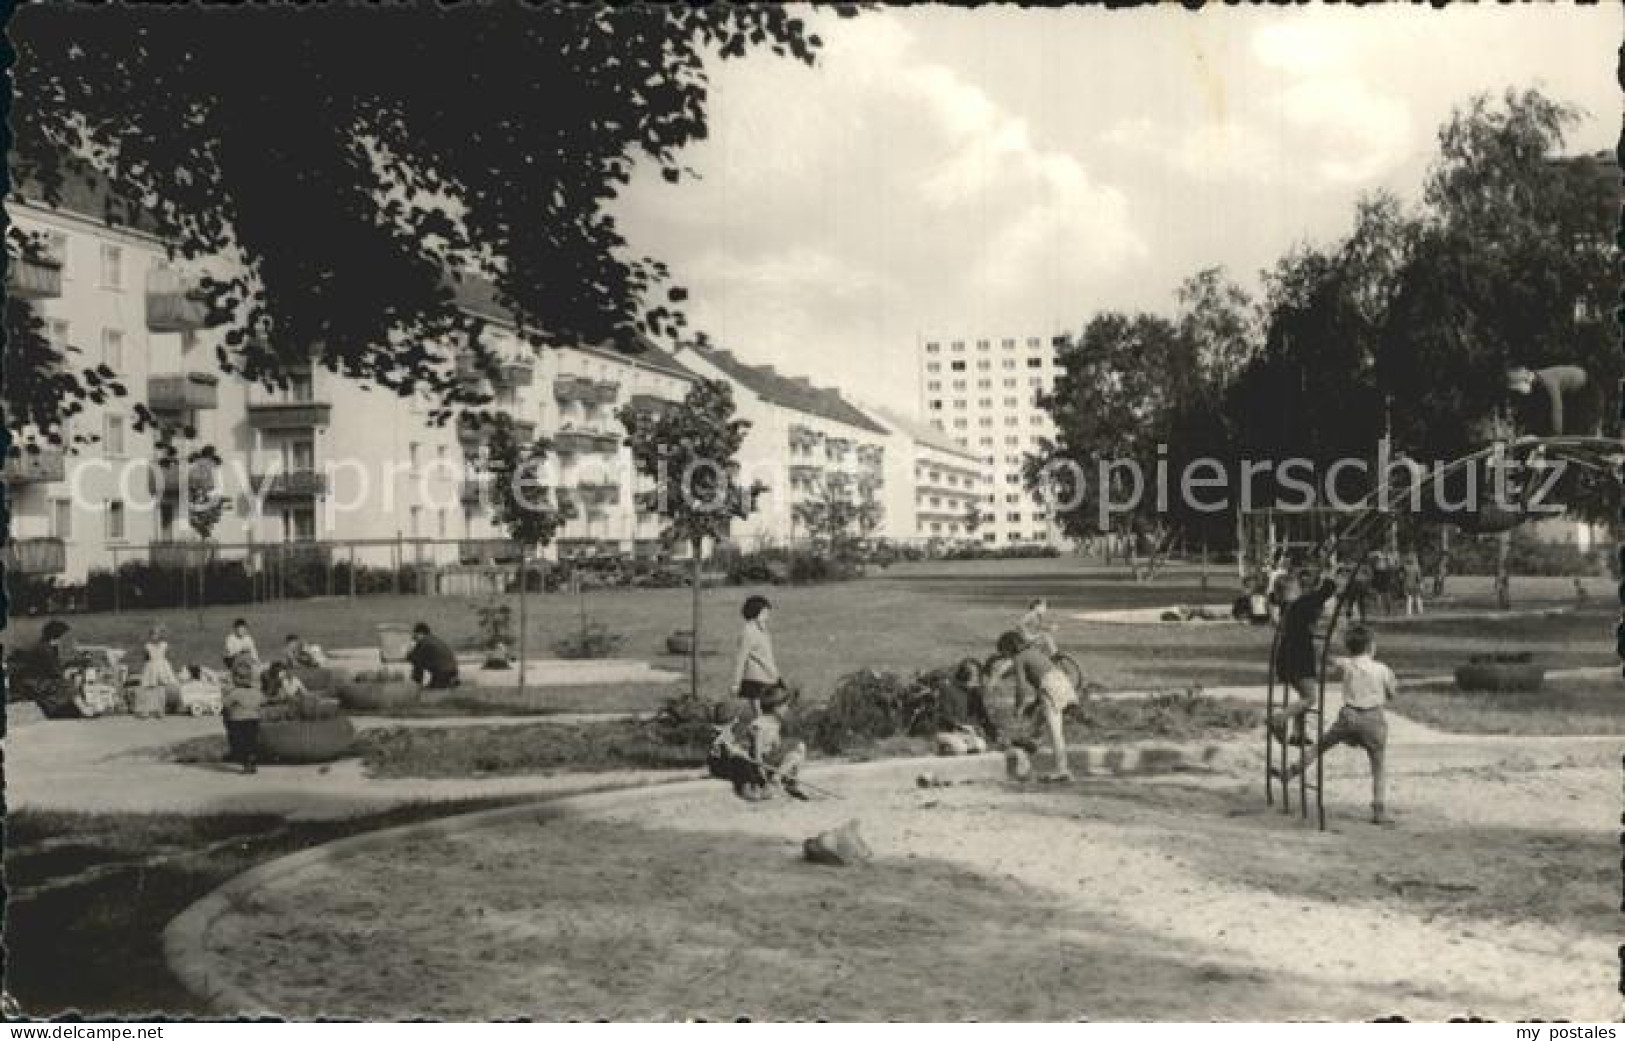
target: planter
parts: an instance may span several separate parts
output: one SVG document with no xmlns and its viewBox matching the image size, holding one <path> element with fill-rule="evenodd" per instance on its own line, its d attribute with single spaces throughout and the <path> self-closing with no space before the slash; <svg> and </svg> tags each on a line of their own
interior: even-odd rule
<svg viewBox="0 0 1625 1041">
<path fill-rule="evenodd" d="M 684 631 L 675 632 L 666 638 L 666 647 L 669 654 L 685 656 L 692 653 L 694 646 L 694 638 L 692 632 Z"/>
<path fill-rule="evenodd" d="M 406 679 L 383 681 L 361 681 L 353 679 L 340 685 L 337 692 L 339 702 L 346 711 L 389 714 L 393 711 L 422 704 L 425 697 L 417 685 Z"/>
<path fill-rule="evenodd" d="M 324 666 L 295 666 L 291 670 L 294 676 L 298 678 L 307 690 L 313 693 L 331 691 L 335 685 L 335 675 L 332 669 Z"/>
<path fill-rule="evenodd" d="M 394 623 L 381 623 L 376 626 L 380 655 L 383 662 L 404 662 L 411 645 L 411 627 Z"/>
<path fill-rule="evenodd" d="M 355 728 L 348 718 L 340 716 L 324 719 L 311 719 L 262 722 L 259 733 L 259 749 L 267 758 L 290 763 L 312 763 L 327 762 L 340 758 L 349 750 L 355 739 Z"/>
<path fill-rule="evenodd" d="M 1475 660 L 1455 670 L 1455 682 L 1458 689 L 1464 692 L 1511 693 L 1536 693 L 1542 689 L 1546 669 L 1523 656 L 1521 660 L 1514 658 L 1507 660 Z"/>
</svg>

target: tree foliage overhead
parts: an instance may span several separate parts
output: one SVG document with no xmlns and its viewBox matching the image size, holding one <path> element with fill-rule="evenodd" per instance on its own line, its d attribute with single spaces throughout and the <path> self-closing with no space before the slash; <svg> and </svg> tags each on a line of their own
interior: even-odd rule
<svg viewBox="0 0 1625 1041">
<path fill-rule="evenodd" d="M 204 285 L 213 317 L 229 325 L 220 367 L 266 383 L 310 362 L 399 391 L 430 390 L 448 410 L 476 400 L 441 363 L 435 344 L 476 341 L 480 322 L 457 309 L 444 280 L 449 269 L 489 277 L 530 338 L 540 344 L 615 342 L 629 349 L 638 335 L 675 333 L 683 294 L 659 260 L 637 257 L 606 207 L 630 181 L 636 162 L 653 162 L 669 182 L 681 180 L 680 150 L 706 135 L 707 56 L 737 57 L 757 47 L 810 64 L 820 45 L 795 8 L 774 5 L 536 4 L 499 0 L 478 5 L 334 3 L 312 12 L 281 6 L 235 6 L 228 12 L 160 5 L 32 4 L 10 26 L 16 51 L 12 173 L 56 203 L 74 160 L 86 159 L 107 176 L 109 218 L 128 221 L 136 212 L 183 257 L 225 255 L 240 266 Z M 7 375 L 8 410 L 48 429 L 52 416 L 31 414 L 14 388 L 37 391 L 48 367 L 27 357 Z M 27 323 L 8 312 L 8 333 Z M 63 385 L 72 400 L 85 388 Z"/>
</svg>

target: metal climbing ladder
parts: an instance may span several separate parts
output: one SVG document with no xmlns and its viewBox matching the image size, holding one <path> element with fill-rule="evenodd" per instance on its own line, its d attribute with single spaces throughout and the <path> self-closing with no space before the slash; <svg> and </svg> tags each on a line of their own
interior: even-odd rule
<svg viewBox="0 0 1625 1041">
<path fill-rule="evenodd" d="M 1490 457 L 1526 461 L 1538 453 L 1547 453 L 1587 469 L 1613 474 L 1625 449 L 1625 439 L 1584 436 L 1524 437 L 1511 442 L 1499 441 L 1450 462 L 1424 478 L 1421 484 L 1428 485 L 1466 467 L 1476 466 Z M 1313 557 L 1324 567 L 1333 552 L 1350 545 L 1356 550 L 1348 557 L 1358 567 L 1395 518 L 1378 507 L 1385 500 L 1374 491 L 1350 512 L 1348 522 L 1324 537 Z M 1280 781 L 1280 803 L 1283 814 L 1291 814 L 1291 781 L 1285 776 L 1291 755 L 1291 726 L 1278 738 L 1266 724 L 1266 803 L 1273 807 L 1276 802 L 1276 782 Z M 1324 710 L 1331 641 L 1350 605 L 1346 581 L 1320 639 L 1317 699 L 1302 715 L 1314 718 L 1315 747 L 1325 735 Z M 1310 817 L 1309 796 L 1313 792 L 1318 829 L 1325 830 L 1323 757 L 1316 755 L 1312 783 L 1304 766 L 1310 745 L 1305 743 L 1298 746 L 1298 806 L 1304 820 Z M 1277 701 L 1276 663 L 1280 644 L 1280 624 L 1278 620 L 1272 639 L 1266 705 L 1266 721 L 1273 720 L 1278 708 L 1285 708 L 1292 694 L 1283 684 Z M 1520 515 L 1527 505 L 1528 486 L 1518 488 Z M 1392 480 L 1383 492 L 1388 497 L 1403 489 L 1400 483 Z"/>
</svg>

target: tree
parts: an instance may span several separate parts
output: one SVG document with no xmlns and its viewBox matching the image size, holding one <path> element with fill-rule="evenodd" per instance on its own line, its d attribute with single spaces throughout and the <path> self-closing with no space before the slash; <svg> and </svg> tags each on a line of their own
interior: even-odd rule
<svg viewBox="0 0 1625 1041">
<path fill-rule="evenodd" d="M 849 555 L 856 537 L 867 538 L 880 524 L 883 512 L 876 496 L 876 483 L 868 476 L 855 479 L 849 474 L 837 471 L 824 474 L 814 485 L 814 497 L 793 504 L 794 520 L 807 531 L 817 551 L 839 559 Z"/>
<path fill-rule="evenodd" d="M 67 179 L 94 167 L 112 223 L 142 223 L 187 259 L 222 257 L 226 263 L 199 286 L 213 321 L 227 327 L 218 360 L 221 371 L 280 385 L 291 367 L 310 363 L 408 395 L 426 389 L 440 402 L 437 422 L 484 399 L 459 382 L 438 345 L 465 345 L 479 353 L 481 321 L 455 307 L 445 272 L 466 271 L 494 279 L 498 298 L 537 345 L 612 342 L 631 350 L 639 334 L 675 335 L 684 296 L 660 261 L 633 255 L 609 209 L 641 158 L 674 183 L 685 176 L 679 152 L 706 134 L 707 56 L 735 58 L 756 47 L 812 64 L 821 44 L 794 10 L 776 5 L 575 5 L 498 0 L 466 12 L 426 2 L 330 6 L 317 13 L 264 5 L 231 12 L 132 4 L 87 11 L 69 4 L 31 7 L 14 18 L 12 174 L 55 204 Z M 48 441 L 61 438 L 61 420 L 87 400 L 127 394 L 106 368 L 65 373 L 27 303 L 8 301 L 5 404 L 11 426 L 27 421 Z M 138 406 L 137 429 L 157 421 Z M 13 258 L 27 247 L 8 236 Z"/>
<path fill-rule="evenodd" d="M 1054 503 L 1056 515 L 1068 537 L 1081 540 L 1097 531 L 1134 541 L 1149 540 L 1153 546 L 1153 565 L 1173 530 L 1153 482 L 1178 405 L 1191 399 L 1201 378 L 1195 344 L 1166 319 L 1145 313 L 1132 316 L 1110 312 L 1092 318 L 1079 340 L 1063 346 L 1059 359 L 1062 370 L 1051 393 L 1040 400 L 1055 424 L 1058 435 L 1024 460 L 1024 484 L 1040 502 Z"/>
<path fill-rule="evenodd" d="M 974 539 L 980 530 L 986 523 L 989 518 L 982 510 L 977 502 L 970 502 L 966 507 L 962 523 L 968 535 Z"/>
<path fill-rule="evenodd" d="M 628 404 L 617 415 L 625 430 L 635 469 L 654 486 L 638 495 L 639 506 L 665 519 L 662 540 L 668 545 L 687 544 L 691 557 L 692 612 L 690 666 L 693 694 L 700 696 L 698 662 L 701 634 L 701 569 L 705 544 L 727 537 L 733 521 L 748 517 L 764 487 L 758 483 L 747 487 L 739 484 L 737 457 L 751 423 L 736 418 L 732 391 L 724 381 L 700 380 L 689 390 L 681 407 L 655 411 Z"/>
<path fill-rule="evenodd" d="M 517 576 L 519 588 L 518 681 L 522 693 L 526 684 L 528 568 L 533 552 L 549 543 L 563 525 L 574 515 L 571 502 L 558 500 L 556 491 L 547 485 L 546 466 L 552 443 L 545 436 L 526 441 L 519 440 L 512 418 L 499 412 L 491 418 L 491 432 L 486 444 L 486 469 L 489 475 L 489 498 L 494 522 L 505 528 L 518 550 Z"/>
</svg>

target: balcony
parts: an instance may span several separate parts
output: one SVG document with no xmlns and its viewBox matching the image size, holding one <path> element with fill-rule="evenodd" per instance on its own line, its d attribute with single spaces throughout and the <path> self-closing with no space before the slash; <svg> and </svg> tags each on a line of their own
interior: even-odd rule
<svg viewBox="0 0 1625 1041">
<path fill-rule="evenodd" d="M 61 296 L 62 263 L 60 259 L 45 256 L 29 257 L 14 255 L 9 258 L 6 281 L 8 293 L 19 298 L 32 300 L 53 299 Z"/>
<path fill-rule="evenodd" d="M 218 379 L 215 375 L 206 373 L 149 375 L 148 383 L 147 402 L 150 408 L 157 412 L 187 412 L 197 410 L 211 410 L 218 407 Z"/>
<path fill-rule="evenodd" d="M 521 553 L 519 545 L 510 539 L 496 538 L 458 540 L 458 558 L 460 563 L 467 565 L 486 565 L 518 563 Z"/>
<path fill-rule="evenodd" d="M 631 407 L 638 412 L 658 416 L 679 406 L 680 402 L 646 393 L 639 393 L 631 396 L 630 403 Z"/>
<path fill-rule="evenodd" d="M 813 464 L 792 464 L 789 468 L 790 478 L 793 483 L 815 482 L 821 479 L 823 475 L 823 468 Z"/>
<path fill-rule="evenodd" d="M 561 403 L 577 401 L 587 405 L 613 404 L 617 400 L 619 393 L 619 382 L 607 380 L 595 380 L 587 377 L 571 376 L 561 376 L 554 380 L 554 398 Z"/>
<path fill-rule="evenodd" d="M 570 560 L 599 557 L 619 557 L 623 551 L 618 541 L 587 538 L 566 538 L 555 541 L 560 560 Z"/>
<path fill-rule="evenodd" d="M 65 456 L 62 448 L 42 447 L 36 452 L 31 453 L 22 448 L 14 455 L 7 458 L 4 465 L 4 476 L 7 483 L 15 485 L 21 484 L 59 482 L 65 479 Z"/>
<path fill-rule="evenodd" d="M 331 416 L 331 403 L 312 401 L 271 401 L 263 400 L 250 401 L 247 406 L 249 423 L 256 430 L 297 430 L 328 426 Z"/>
<path fill-rule="evenodd" d="M 175 333 L 199 330 L 207 325 L 208 309 L 200 293 L 197 279 L 166 268 L 157 268 L 149 273 L 146 286 L 147 327 L 154 333 Z"/>
<path fill-rule="evenodd" d="M 554 448 L 562 454 L 608 453 L 616 451 L 621 445 L 622 439 L 617 435 L 605 432 L 582 430 L 563 430 L 554 435 Z"/>
<path fill-rule="evenodd" d="M 153 495 L 164 498 L 177 497 L 182 487 L 182 468 L 178 465 L 165 465 L 159 464 L 148 469 L 149 489 Z M 213 465 L 205 462 L 192 463 L 187 476 L 186 486 L 189 492 L 195 489 L 207 491 L 215 490 L 218 484 Z"/>
<path fill-rule="evenodd" d="M 515 358 L 503 360 L 494 360 L 489 376 L 495 386 L 506 389 L 514 389 L 529 386 L 535 381 L 535 362 L 530 359 Z M 467 383 L 475 384 L 487 378 L 488 373 L 480 367 L 472 351 L 465 351 L 457 357 L 457 376 Z"/>
<path fill-rule="evenodd" d="M 482 420 L 472 417 L 465 417 L 459 422 L 458 433 L 459 440 L 466 444 L 482 444 L 490 440 L 495 431 L 495 423 L 491 420 Z M 522 443 L 533 441 L 536 435 L 537 424 L 530 420 L 512 419 L 512 432 L 515 439 Z"/>
<path fill-rule="evenodd" d="M 797 450 L 811 450 L 823 441 L 824 435 L 815 429 L 798 424 L 790 427 L 788 432 L 790 447 Z"/>
<path fill-rule="evenodd" d="M 324 472 L 313 470 L 285 470 L 276 472 L 258 473 L 251 476 L 252 489 L 263 493 L 267 499 L 299 499 L 316 497 L 327 494 L 327 476 Z"/>
<path fill-rule="evenodd" d="M 42 575 L 61 574 L 65 569 L 65 544 L 60 538 L 45 537 L 16 539 L 6 545 L 0 555 L 7 571 L 19 575 Z"/>
</svg>

